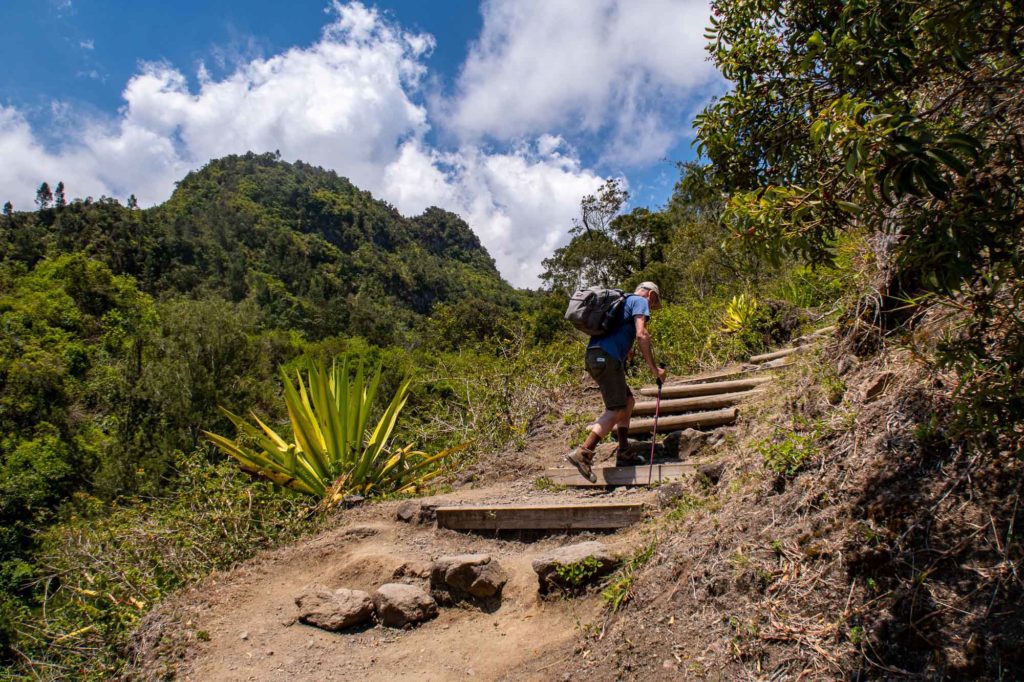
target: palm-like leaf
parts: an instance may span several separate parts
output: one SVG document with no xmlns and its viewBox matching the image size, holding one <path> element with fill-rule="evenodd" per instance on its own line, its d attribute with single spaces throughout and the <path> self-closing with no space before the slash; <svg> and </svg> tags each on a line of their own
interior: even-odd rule
<svg viewBox="0 0 1024 682">
<path fill-rule="evenodd" d="M 750 298 L 748 299 L 745 294 L 741 294 L 732 298 L 726 308 L 723 315 L 723 331 L 730 333 L 738 333 L 749 327 L 758 309 L 758 304 L 756 299 Z"/>
<path fill-rule="evenodd" d="M 432 456 L 412 449 L 412 444 L 389 453 L 387 444 L 408 398 L 411 379 L 404 380 L 371 431 L 369 427 L 373 405 L 380 385 L 382 367 L 378 365 L 368 380 L 362 362 L 345 356 L 334 360 L 329 368 L 306 362 L 304 380 L 302 371 L 295 371 L 295 382 L 282 368 L 281 376 L 294 442 L 289 443 L 253 414 L 254 426 L 241 417 L 221 408 L 238 430 L 236 441 L 208 432 L 203 432 L 211 443 L 238 461 L 244 470 L 263 476 L 282 486 L 321 497 L 327 505 L 349 492 L 364 494 L 414 491 L 441 472 L 436 465 L 445 458 L 466 447 L 458 446 Z"/>
</svg>

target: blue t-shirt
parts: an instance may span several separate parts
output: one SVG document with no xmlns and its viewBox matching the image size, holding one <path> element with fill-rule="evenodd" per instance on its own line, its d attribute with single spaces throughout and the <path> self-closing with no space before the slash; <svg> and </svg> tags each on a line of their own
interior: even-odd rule
<svg viewBox="0 0 1024 682">
<path fill-rule="evenodd" d="M 643 315 L 646 321 L 650 319 L 650 310 L 647 298 L 638 295 L 629 294 L 620 309 L 620 317 L 618 326 L 605 335 L 591 338 L 588 348 L 599 347 L 607 353 L 624 363 L 636 337 L 636 329 L 634 318 L 639 315 Z"/>
</svg>

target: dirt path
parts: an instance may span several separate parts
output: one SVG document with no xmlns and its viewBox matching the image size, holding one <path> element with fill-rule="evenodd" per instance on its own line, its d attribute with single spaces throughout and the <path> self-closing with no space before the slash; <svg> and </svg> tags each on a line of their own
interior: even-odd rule
<svg viewBox="0 0 1024 682">
<path fill-rule="evenodd" d="M 171 671 L 182 680 L 250 680 L 361 679 L 366 680 L 545 679 L 571 659 L 582 628 L 592 627 L 604 608 L 599 594 L 572 600 L 541 601 L 531 561 L 538 555 L 562 545 L 597 538 L 624 554 L 641 541 L 642 525 L 605 535 L 550 536 L 531 542 L 521 537 L 488 537 L 399 522 L 394 516 L 399 502 L 385 502 L 344 512 L 337 528 L 273 552 L 266 553 L 229 572 L 216 574 L 158 608 L 147 622 L 149 647 L 143 647 L 142 676 L 155 679 Z M 499 561 L 510 575 L 499 610 L 489 614 L 474 608 L 442 608 L 439 618 L 407 631 L 374 626 L 358 632 L 332 633 L 295 622 L 295 597 L 310 583 L 372 591 L 385 582 L 404 581 L 424 585 L 430 561 L 440 555 L 484 551 Z M 564 427 L 536 437 L 518 479 L 499 481 L 422 500 L 429 503 L 550 503 L 650 500 L 651 490 L 537 490 L 532 472 L 558 464 L 564 449 Z M 175 639 L 173 647 L 158 644 Z"/>
</svg>

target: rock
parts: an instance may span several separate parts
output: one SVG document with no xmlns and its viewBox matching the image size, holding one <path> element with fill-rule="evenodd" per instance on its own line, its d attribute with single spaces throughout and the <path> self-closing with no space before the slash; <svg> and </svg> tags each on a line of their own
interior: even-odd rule
<svg viewBox="0 0 1024 682">
<path fill-rule="evenodd" d="M 724 472 L 725 465 L 721 463 L 715 464 L 707 464 L 700 466 L 697 470 L 698 480 L 706 481 L 712 485 L 718 484 Z"/>
<path fill-rule="evenodd" d="M 400 504 L 396 511 L 396 520 L 407 523 L 418 523 L 420 507 L 419 503 L 412 501 L 405 501 Z"/>
<path fill-rule="evenodd" d="M 643 456 L 646 462 L 651 452 L 651 445 L 650 440 L 639 440 L 629 439 L 629 452 L 632 454 L 639 454 Z M 614 457 L 618 448 L 618 443 L 614 441 L 599 445 L 596 451 L 598 462 Z M 669 454 L 662 442 L 655 445 L 655 459 L 661 459 L 667 457 L 673 457 L 674 455 Z M 607 466 L 611 466 L 612 462 L 608 462 Z"/>
<path fill-rule="evenodd" d="M 858 359 L 853 354 L 846 354 L 837 362 L 837 371 L 838 375 L 843 376 L 855 369 L 860 364 Z"/>
<path fill-rule="evenodd" d="M 344 508 L 351 508 L 361 504 L 367 499 L 363 496 L 350 494 L 342 497 L 341 504 Z"/>
<path fill-rule="evenodd" d="M 436 518 L 435 510 L 437 505 L 425 504 L 421 502 L 413 500 L 407 500 L 399 505 L 396 511 L 396 520 L 412 524 L 425 524 L 434 522 Z"/>
<path fill-rule="evenodd" d="M 656 492 L 659 508 L 664 509 L 672 506 L 676 501 L 686 493 L 684 486 L 678 482 L 674 482 L 659 487 Z"/>
<path fill-rule="evenodd" d="M 298 618 L 300 622 L 330 631 L 338 631 L 364 624 L 372 618 L 374 611 L 374 606 L 369 594 L 363 591 L 346 589 L 331 590 L 321 585 L 313 585 L 306 588 L 294 601 L 300 612 Z"/>
<path fill-rule="evenodd" d="M 691 428 L 684 429 L 686 430 L 673 432 L 667 435 L 665 439 L 664 444 L 667 456 L 671 458 L 685 459 L 694 455 L 708 440 L 711 434 Z"/>
<path fill-rule="evenodd" d="M 501 592 L 508 579 L 508 575 L 497 560 L 493 560 L 489 554 L 464 554 L 439 557 L 433 564 L 430 575 L 430 590 L 438 596 L 449 596 L 456 600 L 470 599 L 485 600 L 496 598 L 500 600 Z"/>
<path fill-rule="evenodd" d="M 864 384 L 861 390 L 863 402 L 870 402 L 881 394 L 886 388 L 894 377 L 895 373 L 888 371 L 884 371 L 876 374 Z"/>
<path fill-rule="evenodd" d="M 411 578 L 424 579 L 430 576 L 432 566 L 428 562 L 413 560 L 405 562 L 393 572 L 393 578 L 397 579 L 404 578 Z"/>
<path fill-rule="evenodd" d="M 540 594 L 547 594 L 553 589 L 572 591 L 579 589 L 614 571 L 620 562 L 603 543 L 590 541 L 560 548 L 534 559 L 532 566 L 538 577 Z M 577 567 L 577 570 L 566 571 L 566 567 Z M 558 569 L 563 569 L 561 576 Z"/>
<path fill-rule="evenodd" d="M 438 609 L 436 601 L 422 589 L 416 586 L 398 583 L 388 583 L 379 587 L 373 596 L 373 602 L 376 608 L 378 620 L 385 626 L 400 628 L 429 620 L 438 616 Z"/>
</svg>

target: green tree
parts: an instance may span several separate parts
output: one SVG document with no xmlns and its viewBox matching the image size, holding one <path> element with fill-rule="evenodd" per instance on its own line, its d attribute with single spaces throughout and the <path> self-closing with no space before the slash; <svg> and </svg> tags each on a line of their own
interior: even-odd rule
<svg viewBox="0 0 1024 682">
<path fill-rule="evenodd" d="M 65 189 L 63 181 L 59 181 L 55 188 L 53 196 L 54 198 L 54 206 L 59 209 L 63 208 L 68 204 L 65 195 Z"/>
<path fill-rule="evenodd" d="M 49 208 L 53 199 L 53 194 L 51 189 L 47 182 L 43 181 L 37 191 L 35 201 L 40 210 Z"/>
<path fill-rule="evenodd" d="M 1024 119 L 1024 104 L 1009 83 L 1024 77 L 1024 7 L 999 1 L 863 0 L 826 6 L 811 0 L 788 0 L 758 3 L 721 0 L 713 4 L 711 55 L 734 89 L 707 108 L 697 119 L 700 148 L 709 157 L 712 175 L 730 197 L 724 218 L 737 236 L 767 254 L 794 253 L 818 263 L 829 260 L 835 235 L 855 224 L 897 237 L 893 255 L 900 287 L 912 291 L 923 286 L 948 293 L 967 285 L 996 264 L 1017 258 L 1024 222 L 1019 132 Z"/>
<path fill-rule="evenodd" d="M 1013 451 L 1023 447 L 1020 415 L 1024 413 L 1024 322 L 1018 313 L 1024 296 L 1024 153 L 1019 132 L 1024 128 L 1024 103 L 1018 84 L 1024 80 L 1024 4 L 999 0 L 859 0 L 823 4 L 814 0 L 717 0 L 713 5 L 710 54 L 733 88 L 697 117 L 699 146 L 710 162 L 708 173 L 729 199 L 722 218 L 737 239 L 777 261 L 789 254 L 818 264 L 831 261 L 837 235 L 863 229 L 874 236 L 874 251 L 885 279 L 872 314 L 886 328 L 903 322 L 914 308 L 906 303 L 930 298 L 953 303 L 964 324 L 944 345 L 942 360 L 960 371 L 959 406 L 964 422 L 959 434 Z"/>
</svg>

